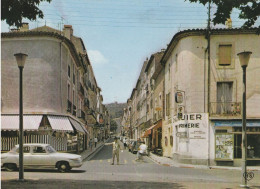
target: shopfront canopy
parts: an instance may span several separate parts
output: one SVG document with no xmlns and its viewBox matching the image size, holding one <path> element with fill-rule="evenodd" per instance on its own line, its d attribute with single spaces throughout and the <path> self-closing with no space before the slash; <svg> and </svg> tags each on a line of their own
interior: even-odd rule
<svg viewBox="0 0 260 189">
<path fill-rule="evenodd" d="M 86 134 L 84 133 L 89 134 L 87 130 L 85 129 L 84 125 L 83 125 L 75 120 L 74 120 L 71 118 L 69 118 L 70 121 L 73 126 L 77 131 Z"/>
<path fill-rule="evenodd" d="M 72 132 L 74 131 L 72 126 L 68 118 L 69 117 L 63 116 L 48 115 L 47 117 L 53 130 L 65 132 Z"/>
<path fill-rule="evenodd" d="M 19 115 L 1 115 L 1 130 L 8 131 L 12 130 L 14 131 L 19 130 Z M 27 131 L 31 131 L 38 130 L 39 127 L 43 116 L 41 115 L 24 115 L 23 118 L 23 130 Z"/>
<path fill-rule="evenodd" d="M 213 122 L 215 127 L 242 127 L 242 120 L 213 120 L 215 121 L 211 121 Z M 246 126 L 249 127 L 260 127 L 260 120 L 247 120 Z"/>
<path fill-rule="evenodd" d="M 144 134 L 143 134 L 141 138 L 148 138 L 151 133 L 151 130 L 146 130 Z"/>
</svg>

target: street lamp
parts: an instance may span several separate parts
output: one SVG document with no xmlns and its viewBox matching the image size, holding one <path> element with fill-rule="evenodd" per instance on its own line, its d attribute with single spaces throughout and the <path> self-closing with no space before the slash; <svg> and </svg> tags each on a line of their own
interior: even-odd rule
<svg viewBox="0 0 260 189">
<path fill-rule="evenodd" d="M 24 179 L 24 175 L 23 158 L 23 138 L 24 134 L 23 129 L 23 87 L 22 74 L 25 62 L 26 59 L 28 55 L 26 54 L 20 53 L 14 54 L 15 57 L 18 65 L 18 67 L 20 71 L 20 75 L 19 92 L 19 180 L 23 180 Z"/>
<path fill-rule="evenodd" d="M 237 54 L 239 58 L 241 66 L 243 70 L 243 93 L 242 104 L 243 102 L 242 109 L 243 107 L 242 114 L 243 114 L 242 117 L 242 182 L 241 187 L 247 187 L 247 169 L 246 167 L 247 161 L 246 162 L 247 157 L 247 144 L 246 125 L 246 70 L 249 60 L 250 56 L 252 53 L 253 52 L 245 51 Z"/>
</svg>

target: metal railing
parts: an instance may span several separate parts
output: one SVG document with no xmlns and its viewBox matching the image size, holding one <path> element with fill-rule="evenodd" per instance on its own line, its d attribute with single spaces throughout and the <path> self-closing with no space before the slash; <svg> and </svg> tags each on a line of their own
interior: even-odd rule
<svg viewBox="0 0 260 189">
<path fill-rule="evenodd" d="M 209 112 L 212 117 L 212 115 L 223 116 L 234 116 L 241 115 L 241 102 L 211 102 L 210 105 L 210 112 Z"/>
<path fill-rule="evenodd" d="M 75 117 L 76 115 L 76 107 L 77 106 L 73 105 L 73 111 L 72 113 Z"/>
<path fill-rule="evenodd" d="M 71 109 L 72 105 L 71 101 L 67 100 L 67 111 L 71 113 Z"/>
</svg>

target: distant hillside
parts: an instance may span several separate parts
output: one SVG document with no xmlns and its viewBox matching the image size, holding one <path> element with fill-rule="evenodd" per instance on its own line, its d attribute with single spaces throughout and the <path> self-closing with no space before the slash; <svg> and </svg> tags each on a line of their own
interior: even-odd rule
<svg viewBox="0 0 260 189">
<path fill-rule="evenodd" d="M 121 103 L 113 102 L 115 103 L 105 104 L 105 105 L 108 110 L 110 114 L 113 119 L 116 118 L 122 117 L 123 115 L 123 111 L 125 107 L 126 109 L 127 104 L 125 103 Z"/>
</svg>

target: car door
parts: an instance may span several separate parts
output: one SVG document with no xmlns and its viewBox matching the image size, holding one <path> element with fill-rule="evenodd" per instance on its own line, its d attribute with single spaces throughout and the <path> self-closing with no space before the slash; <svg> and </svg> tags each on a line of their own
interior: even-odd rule
<svg viewBox="0 0 260 189">
<path fill-rule="evenodd" d="M 50 156 L 47 152 L 44 146 L 32 146 L 32 150 L 31 161 L 32 166 L 34 166 L 34 168 L 47 168 L 52 167 L 51 163 L 50 162 Z"/>
</svg>

